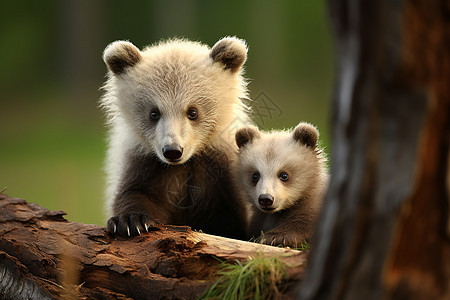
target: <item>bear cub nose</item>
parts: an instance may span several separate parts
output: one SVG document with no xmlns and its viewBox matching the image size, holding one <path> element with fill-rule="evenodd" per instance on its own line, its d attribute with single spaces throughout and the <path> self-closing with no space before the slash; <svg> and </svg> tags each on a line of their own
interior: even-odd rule
<svg viewBox="0 0 450 300">
<path fill-rule="evenodd" d="M 172 144 L 166 146 L 162 149 L 163 155 L 166 159 L 171 160 L 175 160 L 179 159 L 182 155 L 183 149 L 180 145 L 176 144 Z"/>
<path fill-rule="evenodd" d="M 258 201 L 261 206 L 266 207 L 272 206 L 274 199 L 270 194 L 262 194 L 258 197 Z"/>
</svg>

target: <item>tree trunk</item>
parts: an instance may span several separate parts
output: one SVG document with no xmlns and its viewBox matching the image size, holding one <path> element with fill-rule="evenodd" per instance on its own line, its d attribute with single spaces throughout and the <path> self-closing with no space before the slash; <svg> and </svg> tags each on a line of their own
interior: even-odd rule
<svg viewBox="0 0 450 300">
<path fill-rule="evenodd" d="M 300 299 L 450 299 L 449 153 L 450 133 L 450 3 L 445 0 L 427 1 L 423 0 L 395 1 L 391 0 L 369 1 L 328 1 L 337 46 L 338 70 L 333 105 L 333 143 L 331 159 L 331 180 L 316 234 L 317 240 L 312 246 L 310 260 L 301 286 Z"/>
<path fill-rule="evenodd" d="M 256 255 L 277 256 L 286 264 L 290 284 L 284 295 L 287 298 L 292 298 L 294 289 L 302 275 L 307 253 L 293 250 L 240 241 L 194 232 L 189 227 L 163 226 L 156 227 L 150 232 L 130 239 L 114 240 L 107 236 L 103 227 L 70 222 L 63 219 L 64 211 L 50 211 L 35 204 L 0 194 L 0 299 L 49 299 L 53 298 L 96 299 L 195 299 L 217 279 L 216 275 L 218 258 L 224 261 L 245 260 Z"/>
</svg>

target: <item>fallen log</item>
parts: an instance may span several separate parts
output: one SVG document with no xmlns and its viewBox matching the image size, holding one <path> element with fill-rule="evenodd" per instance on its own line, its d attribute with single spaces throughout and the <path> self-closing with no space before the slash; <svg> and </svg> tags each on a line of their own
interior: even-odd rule
<svg viewBox="0 0 450 300">
<path fill-rule="evenodd" d="M 34 203 L 0 194 L 0 299 L 50 299 L 55 298 L 104 299 L 195 299 L 217 280 L 216 272 L 219 260 L 232 262 L 236 260 L 243 261 L 258 255 L 269 256 L 277 256 L 287 267 L 288 287 L 283 294 L 283 298 L 293 298 L 296 287 L 302 276 L 307 256 L 306 252 L 229 239 L 193 231 L 188 227 L 159 225 L 143 235 L 127 239 L 114 239 L 105 234 L 104 227 L 67 221 L 63 211 L 51 211 Z"/>
</svg>

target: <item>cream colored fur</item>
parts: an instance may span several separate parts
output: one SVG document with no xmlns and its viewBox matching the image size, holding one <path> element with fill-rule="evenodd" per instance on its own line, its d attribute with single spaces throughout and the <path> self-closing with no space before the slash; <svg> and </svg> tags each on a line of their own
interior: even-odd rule
<svg viewBox="0 0 450 300">
<path fill-rule="evenodd" d="M 104 86 L 105 93 L 101 100 L 101 106 L 107 113 L 107 119 L 110 127 L 108 152 L 106 162 L 107 182 L 106 197 L 108 201 L 107 206 L 110 215 L 111 202 L 114 198 L 126 163 L 126 156 L 133 150 L 145 155 L 155 155 L 163 162 L 169 164 L 162 154 L 162 149 L 166 144 L 176 143 L 184 147 L 183 156 L 179 164 L 183 164 L 193 156 L 200 153 L 206 148 L 217 148 L 226 151 L 237 151 L 234 140 L 235 129 L 250 122 L 247 113 L 247 108 L 243 101 L 247 98 L 247 84 L 242 75 L 242 68 L 236 72 L 225 70 L 222 64 L 210 58 L 211 49 L 206 45 L 181 39 L 175 39 L 158 43 L 141 51 L 136 48 L 141 57 L 137 63 L 118 75 L 109 70 L 107 81 Z M 124 55 L 123 47 L 134 47 L 131 43 L 123 41 L 114 43 L 105 49 L 104 56 L 106 62 L 112 55 Z M 186 110 L 192 106 L 198 108 L 200 118 L 198 123 L 192 123 L 186 116 Z M 152 108 L 157 108 L 161 113 L 161 118 L 155 126 L 149 126 L 149 113 Z"/>
<path fill-rule="evenodd" d="M 250 203 L 251 211 L 256 209 L 268 214 L 273 214 L 291 208 L 299 201 L 304 201 L 310 211 L 318 211 L 327 185 L 328 177 L 326 169 L 326 158 L 319 147 L 312 148 L 302 144 L 294 139 L 293 130 L 267 132 L 259 131 L 255 128 L 251 128 L 255 133 L 254 138 L 240 149 L 239 158 L 233 169 L 233 176 L 237 191 Z M 262 194 L 270 194 L 274 199 L 272 212 L 262 210 L 258 202 L 258 197 Z M 290 178 L 285 183 L 279 179 L 280 172 L 286 172 Z M 260 178 L 256 184 L 252 183 L 252 176 L 255 172 L 259 173 Z M 302 122 L 299 126 L 304 126 Z"/>
</svg>

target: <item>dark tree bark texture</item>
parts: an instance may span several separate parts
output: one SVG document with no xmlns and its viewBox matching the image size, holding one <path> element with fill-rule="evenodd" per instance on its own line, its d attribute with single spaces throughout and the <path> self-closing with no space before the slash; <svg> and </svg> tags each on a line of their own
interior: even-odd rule
<svg viewBox="0 0 450 300">
<path fill-rule="evenodd" d="M 449 161 L 450 125 L 450 2 L 446 0 L 425 1 L 421 0 L 395 1 L 391 0 L 335 1 L 329 0 L 328 4 L 335 37 L 338 68 L 333 104 L 333 137 L 331 161 L 331 182 L 322 213 L 304 280 L 298 299 L 450 299 Z"/>
<path fill-rule="evenodd" d="M 305 275 L 299 290 L 298 299 L 450 299 L 450 73 L 450 4 L 448 0 L 349 0 L 329 1 L 329 9 L 335 37 L 338 63 L 335 92 L 333 98 L 331 178 Z M 235 259 L 244 260 L 253 255 L 276 255 L 289 265 L 288 271 L 291 282 L 297 282 L 302 276 L 307 253 L 226 239 L 195 232 L 186 227 L 160 226 L 153 231 L 128 240 L 110 240 L 102 227 L 69 222 L 63 219 L 63 212 L 49 211 L 37 205 L 27 203 L 23 200 L 0 195 L 0 299 L 16 299 L 66 297 L 110 299 L 196 298 L 215 280 L 216 257 L 230 261 Z"/>
</svg>

